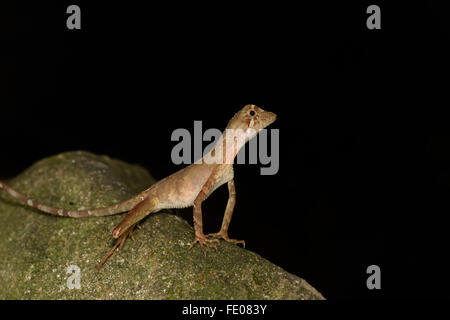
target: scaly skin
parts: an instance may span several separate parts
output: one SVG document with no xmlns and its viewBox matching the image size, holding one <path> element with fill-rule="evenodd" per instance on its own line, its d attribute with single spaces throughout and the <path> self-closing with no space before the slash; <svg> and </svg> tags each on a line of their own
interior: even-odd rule
<svg viewBox="0 0 450 320">
<path fill-rule="evenodd" d="M 97 266 L 97 272 L 116 249 L 120 249 L 136 224 L 150 213 L 169 208 L 183 208 L 193 206 L 193 211 L 195 238 L 190 248 L 198 243 L 206 256 L 204 247 L 217 247 L 213 244 L 221 239 L 235 244 L 242 243 L 245 247 L 245 242 L 241 240 L 229 239 L 228 230 L 236 200 L 236 194 L 234 182 L 233 162 L 238 152 L 250 138 L 256 135 L 259 131 L 272 123 L 276 118 L 275 114 L 264 110 L 254 105 L 247 105 L 237 113 L 229 122 L 224 132 L 214 148 L 200 160 L 159 181 L 146 190 L 136 196 L 116 205 L 102 208 L 78 211 L 66 210 L 47 206 L 29 198 L 12 189 L 4 183 L 0 182 L 0 189 L 4 189 L 12 196 L 21 200 L 26 204 L 39 210 L 53 215 L 77 218 L 81 217 L 106 216 L 130 211 L 113 231 L 113 237 L 117 239 L 115 244 Z M 213 191 L 225 183 L 228 185 L 229 197 L 220 231 L 216 233 L 205 236 L 203 232 L 201 204 Z"/>
</svg>

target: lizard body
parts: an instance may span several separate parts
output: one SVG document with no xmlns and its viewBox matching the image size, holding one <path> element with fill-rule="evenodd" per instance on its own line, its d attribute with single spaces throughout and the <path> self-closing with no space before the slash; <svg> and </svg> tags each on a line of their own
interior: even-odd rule
<svg viewBox="0 0 450 320">
<path fill-rule="evenodd" d="M 39 210 L 53 215 L 71 217 L 75 218 L 97 216 L 107 216 L 129 211 L 112 233 L 117 240 L 113 247 L 98 265 L 97 271 L 117 248 L 121 249 L 128 235 L 130 235 L 135 225 L 146 216 L 161 209 L 193 207 L 195 239 L 190 248 L 198 242 L 204 254 L 204 246 L 215 247 L 212 242 L 217 242 L 219 238 L 236 244 L 241 243 L 245 245 L 243 240 L 229 239 L 228 234 L 228 228 L 234 208 L 236 192 L 234 182 L 233 161 L 239 150 L 250 139 L 276 119 L 276 114 L 264 110 L 254 105 L 247 105 L 230 120 L 226 129 L 213 149 L 202 158 L 190 165 L 155 183 L 150 188 L 123 202 L 108 207 L 86 210 L 67 210 L 51 207 L 31 199 L 9 187 L 4 183 L 0 181 L 0 189 L 7 191 L 10 195 Z M 214 239 L 207 238 L 203 233 L 201 204 L 213 192 L 226 182 L 228 186 L 229 196 L 220 232 L 208 235 Z M 226 135 L 227 130 L 234 130 L 234 135 Z"/>
</svg>

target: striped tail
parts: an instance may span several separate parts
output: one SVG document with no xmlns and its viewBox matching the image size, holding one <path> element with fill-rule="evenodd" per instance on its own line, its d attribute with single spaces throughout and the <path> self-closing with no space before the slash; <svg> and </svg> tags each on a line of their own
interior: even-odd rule
<svg viewBox="0 0 450 320">
<path fill-rule="evenodd" d="M 123 212 L 129 211 L 140 202 L 145 199 L 145 196 L 149 189 L 134 197 L 123 202 L 110 206 L 102 208 L 87 210 L 68 210 L 51 207 L 33 200 L 21 194 L 10 187 L 4 183 L 0 181 L 0 189 L 3 189 L 15 198 L 19 199 L 27 205 L 42 211 L 53 215 L 77 218 L 96 216 L 107 216 L 117 214 Z"/>
</svg>

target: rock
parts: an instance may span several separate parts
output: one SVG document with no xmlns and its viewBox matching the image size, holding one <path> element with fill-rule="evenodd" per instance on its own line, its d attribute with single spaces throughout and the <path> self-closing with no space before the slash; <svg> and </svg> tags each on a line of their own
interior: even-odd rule
<svg viewBox="0 0 450 320">
<path fill-rule="evenodd" d="M 187 250 L 193 239 L 193 229 L 185 220 L 173 214 L 163 211 L 148 216 L 133 233 L 135 241 L 127 240 L 120 255 L 116 253 L 97 274 L 94 268 L 115 242 L 110 233 L 124 215 L 75 219 L 52 216 L 27 207 L 0 189 L 0 299 L 324 299 L 322 295 L 302 279 L 283 270 L 255 253 L 222 241 L 218 246 L 219 251 L 208 249 L 206 259 L 197 244 L 192 250 Z M 105 206 L 122 201 L 145 189 L 155 181 L 144 168 L 107 157 L 79 151 L 64 153 L 41 160 L 15 178 L 7 182 L 15 189 L 42 203 L 66 209 L 85 209 Z M 80 289 L 70 289 L 68 284 L 75 284 L 73 275 L 66 272 L 72 264 L 80 269 Z"/>
</svg>

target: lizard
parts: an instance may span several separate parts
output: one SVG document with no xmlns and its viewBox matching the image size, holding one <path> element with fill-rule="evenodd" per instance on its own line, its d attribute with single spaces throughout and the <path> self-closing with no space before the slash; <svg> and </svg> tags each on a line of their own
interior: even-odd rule
<svg viewBox="0 0 450 320">
<path fill-rule="evenodd" d="M 127 200 L 107 207 L 85 210 L 68 210 L 51 207 L 36 201 L 18 192 L 0 181 L 0 188 L 29 206 L 52 215 L 75 218 L 107 216 L 125 212 L 129 212 L 114 229 L 111 234 L 116 241 L 113 246 L 96 267 L 97 272 L 108 259 L 116 250 L 120 251 L 125 241 L 139 222 L 149 214 L 165 209 L 193 207 L 193 220 L 195 236 L 189 250 L 198 242 L 202 251 L 206 257 L 205 247 L 218 249 L 214 243 L 221 239 L 234 244 L 242 244 L 245 248 L 245 241 L 228 238 L 228 230 L 236 202 L 236 193 L 234 179 L 233 161 L 240 149 L 261 130 L 275 121 L 277 117 L 274 113 L 265 110 L 252 104 L 248 104 L 234 115 L 213 148 L 200 159 L 188 166 L 160 180 L 139 194 Z M 221 227 L 219 232 L 206 235 L 203 233 L 202 214 L 201 206 L 211 193 L 226 182 L 229 195 Z"/>
</svg>

